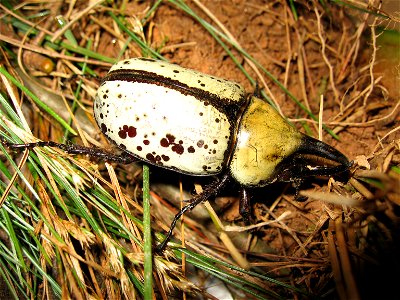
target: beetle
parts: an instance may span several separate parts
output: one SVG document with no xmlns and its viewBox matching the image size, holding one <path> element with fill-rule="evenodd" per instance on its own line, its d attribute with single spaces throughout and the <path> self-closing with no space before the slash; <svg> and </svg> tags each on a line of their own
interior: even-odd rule
<svg viewBox="0 0 400 300">
<path fill-rule="evenodd" d="M 71 153 L 79 153 L 102 157 L 106 160 L 128 163 L 138 160 L 160 167 L 193 176 L 218 176 L 219 179 L 206 186 L 203 193 L 195 196 L 177 213 L 163 242 L 157 246 L 157 251 L 163 251 L 167 244 L 178 219 L 187 211 L 220 192 L 231 179 L 242 187 L 240 206 L 240 213 L 247 222 L 250 212 L 248 189 L 264 187 L 275 182 L 292 182 L 297 187 L 304 178 L 312 176 L 331 175 L 344 172 L 351 166 L 351 162 L 342 153 L 325 143 L 301 133 L 280 116 L 273 107 L 253 94 L 247 95 L 243 87 L 234 82 L 188 69 L 163 61 L 146 58 L 133 58 L 116 63 L 102 80 L 94 100 L 94 116 L 99 127 L 108 140 L 122 150 L 122 155 L 114 155 L 101 150 L 74 145 L 65 145 L 52 142 L 42 142 L 25 144 L 21 147 L 47 146 L 57 146 Z M 313 157 L 322 158 L 326 161 L 315 164 Z"/>
</svg>

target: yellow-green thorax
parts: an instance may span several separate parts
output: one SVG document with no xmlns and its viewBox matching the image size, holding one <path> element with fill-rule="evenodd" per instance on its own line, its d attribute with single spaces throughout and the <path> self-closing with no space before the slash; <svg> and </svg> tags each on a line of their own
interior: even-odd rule
<svg viewBox="0 0 400 300">
<path fill-rule="evenodd" d="M 289 124 L 267 103 L 253 96 L 250 100 L 247 108 L 244 112 L 241 119 L 238 131 L 236 144 L 230 164 L 230 173 L 235 180 L 245 186 L 263 186 L 273 181 L 274 173 L 278 164 L 297 150 L 301 144 L 302 134 Z"/>
</svg>

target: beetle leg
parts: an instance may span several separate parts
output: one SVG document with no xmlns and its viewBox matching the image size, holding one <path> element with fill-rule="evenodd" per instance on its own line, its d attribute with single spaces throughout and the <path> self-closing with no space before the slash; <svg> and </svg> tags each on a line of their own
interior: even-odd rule
<svg viewBox="0 0 400 300">
<path fill-rule="evenodd" d="M 185 206 L 175 215 L 173 220 L 170 226 L 170 228 L 163 241 L 156 247 L 155 251 L 158 253 L 162 253 L 164 250 L 171 237 L 176 224 L 179 219 L 185 212 L 190 211 L 194 208 L 199 204 L 207 200 L 212 196 L 217 194 L 226 184 L 230 178 L 229 174 L 225 174 L 220 180 L 212 183 L 205 187 L 204 191 L 200 194 L 197 195 L 191 199 L 189 204 Z"/>
<path fill-rule="evenodd" d="M 137 159 L 125 151 L 118 155 L 98 148 L 88 147 L 76 144 L 66 144 L 58 143 L 51 141 L 42 141 L 30 143 L 21 144 L 11 143 L 7 141 L 1 136 L 0 139 L 3 145 L 11 149 L 21 150 L 28 149 L 30 150 L 36 147 L 45 147 L 45 146 L 58 148 L 70 154 L 80 154 L 87 155 L 92 158 L 96 158 L 110 162 L 115 162 L 117 163 L 128 164 L 138 160 Z"/>
<path fill-rule="evenodd" d="M 249 225 L 250 223 L 251 208 L 250 205 L 250 196 L 247 190 L 243 188 L 241 191 L 239 206 L 239 212 L 243 219 L 246 225 Z"/>
<path fill-rule="evenodd" d="M 305 181 L 302 179 L 296 178 L 292 183 L 292 185 L 295 190 L 294 199 L 297 201 L 303 201 L 307 200 L 307 197 L 303 196 L 302 196 L 299 194 L 301 185 Z"/>
</svg>

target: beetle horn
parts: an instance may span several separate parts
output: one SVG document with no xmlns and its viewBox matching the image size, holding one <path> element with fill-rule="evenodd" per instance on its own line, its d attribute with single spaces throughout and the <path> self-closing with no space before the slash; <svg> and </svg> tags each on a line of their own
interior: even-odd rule
<svg viewBox="0 0 400 300">
<path fill-rule="evenodd" d="M 303 156 L 304 154 L 314 156 L 318 158 L 322 158 L 331 162 L 323 165 L 317 165 L 312 167 L 308 167 L 306 172 L 303 168 L 303 175 L 310 176 L 327 175 L 331 175 L 344 172 L 349 169 L 352 164 L 352 162 L 348 160 L 346 156 L 331 146 L 314 138 L 304 135 L 301 143 L 299 147 L 296 152 L 297 155 L 301 155 L 301 158 L 307 161 L 309 160 Z M 334 165 L 331 163 L 336 163 L 340 165 Z"/>
</svg>

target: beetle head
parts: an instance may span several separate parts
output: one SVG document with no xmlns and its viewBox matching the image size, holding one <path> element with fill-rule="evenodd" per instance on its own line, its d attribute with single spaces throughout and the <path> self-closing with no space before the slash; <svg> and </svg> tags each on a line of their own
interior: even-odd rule
<svg viewBox="0 0 400 300">
<path fill-rule="evenodd" d="M 274 181 L 289 182 L 296 182 L 305 178 L 313 176 L 329 176 L 345 172 L 349 169 L 352 164 L 342 153 L 325 143 L 311 137 L 303 135 L 300 145 L 295 152 L 283 160 L 276 168 L 274 177 Z"/>
</svg>

